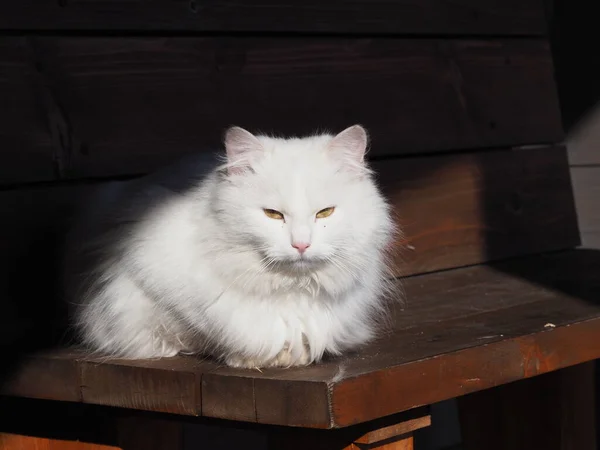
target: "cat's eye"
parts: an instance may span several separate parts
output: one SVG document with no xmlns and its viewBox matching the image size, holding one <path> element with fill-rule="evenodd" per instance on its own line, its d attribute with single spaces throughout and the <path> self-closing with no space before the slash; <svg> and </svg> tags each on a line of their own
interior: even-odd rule
<svg viewBox="0 0 600 450">
<path fill-rule="evenodd" d="M 331 216 L 335 209 L 335 207 L 330 207 L 323 209 L 318 212 L 317 211 L 316 218 L 325 218 Z"/>
<path fill-rule="evenodd" d="M 266 216 L 272 219 L 280 220 L 284 220 L 284 215 L 280 212 L 276 210 L 272 209 L 263 209 L 264 212 Z"/>
</svg>

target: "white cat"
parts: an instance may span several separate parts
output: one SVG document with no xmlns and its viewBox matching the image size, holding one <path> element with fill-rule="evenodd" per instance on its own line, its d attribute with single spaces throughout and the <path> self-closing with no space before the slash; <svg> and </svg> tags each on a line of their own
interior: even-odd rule
<svg viewBox="0 0 600 450">
<path fill-rule="evenodd" d="M 380 316 L 385 315 L 384 294 L 389 285 L 386 254 L 395 232 L 388 205 L 379 192 L 364 158 L 368 143 L 366 131 L 358 124 L 338 134 L 286 139 L 256 136 L 236 126 L 226 131 L 226 161 L 218 167 L 188 162 L 165 172 L 109 189 L 91 204 L 91 212 L 76 231 L 67 268 L 67 281 L 72 303 L 76 304 L 75 317 L 85 345 L 110 356 L 136 358 L 172 357 L 180 352 L 209 354 L 231 366 L 250 368 L 304 365 L 320 360 L 324 354 L 340 354 L 374 338 Z"/>
</svg>

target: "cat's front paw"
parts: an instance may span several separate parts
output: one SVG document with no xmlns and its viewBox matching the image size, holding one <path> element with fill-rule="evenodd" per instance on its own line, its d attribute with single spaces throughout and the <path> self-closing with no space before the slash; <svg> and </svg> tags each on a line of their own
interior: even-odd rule
<svg viewBox="0 0 600 450">
<path fill-rule="evenodd" d="M 258 358 L 246 357 L 239 355 L 230 355 L 225 361 L 227 365 L 231 367 L 253 369 L 257 369 L 275 367 L 283 367 L 285 368 L 297 366 L 304 366 L 309 365 L 312 361 L 308 344 L 304 341 L 302 348 L 294 350 L 290 348 L 288 344 L 272 359 L 266 360 Z"/>
<path fill-rule="evenodd" d="M 308 365 L 312 362 L 309 349 L 307 345 L 303 345 L 302 350 L 298 352 L 291 351 L 287 344 L 279 353 L 275 358 L 270 361 L 268 367 L 283 367 L 304 366 Z"/>
<path fill-rule="evenodd" d="M 251 358 L 242 356 L 242 355 L 235 354 L 229 356 L 225 358 L 225 364 L 230 367 L 246 369 L 259 369 L 264 366 L 264 362 L 259 359 L 255 358 Z"/>
</svg>

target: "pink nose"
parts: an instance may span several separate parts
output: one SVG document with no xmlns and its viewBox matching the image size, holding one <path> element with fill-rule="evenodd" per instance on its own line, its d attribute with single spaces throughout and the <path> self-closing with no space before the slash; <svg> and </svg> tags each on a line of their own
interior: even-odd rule
<svg viewBox="0 0 600 450">
<path fill-rule="evenodd" d="M 292 243 L 292 247 L 296 248 L 300 254 L 303 254 L 310 246 L 310 244 L 308 243 Z"/>
</svg>

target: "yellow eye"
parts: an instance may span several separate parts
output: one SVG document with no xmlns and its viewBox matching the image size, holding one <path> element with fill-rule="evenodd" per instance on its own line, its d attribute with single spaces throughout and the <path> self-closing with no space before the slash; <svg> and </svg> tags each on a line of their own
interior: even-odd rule
<svg viewBox="0 0 600 450">
<path fill-rule="evenodd" d="M 316 218 L 324 218 L 328 217 L 334 212 L 335 208 L 336 207 L 329 207 L 324 209 L 323 209 L 316 214 Z"/>
<path fill-rule="evenodd" d="M 280 212 L 276 210 L 270 209 L 263 209 L 264 212 L 266 216 L 272 219 L 280 220 L 284 220 L 284 215 Z"/>
</svg>

